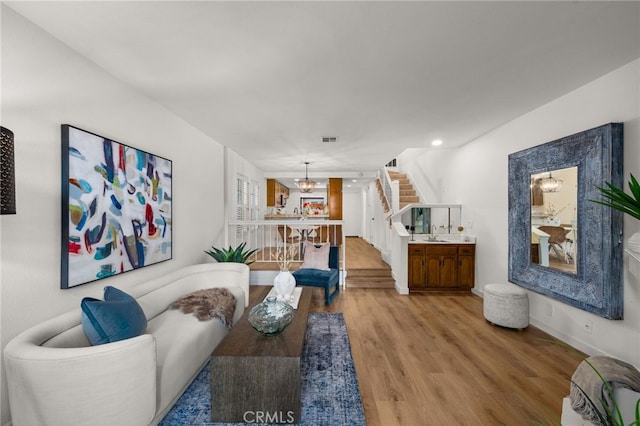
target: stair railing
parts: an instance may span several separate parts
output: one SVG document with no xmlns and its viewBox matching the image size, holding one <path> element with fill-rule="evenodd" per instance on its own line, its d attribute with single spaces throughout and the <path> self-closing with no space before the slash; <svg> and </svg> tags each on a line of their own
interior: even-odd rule
<svg viewBox="0 0 640 426">
<path fill-rule="evenodd" d="M 287 261 L 301 264 L 304 260 L 304 245 L 305 241 L 320 243 L 328 241 L 333 245 L 340 245 L 345 249 L 346 245 L 343 220 L 324 220 L 320 219 L 294 220 L 282 220 L 260 220 L 244 221 L 236 220 L 228 222 L 224 245 L 224 247 L 236 247 L 242 243 L 246 243 L 246 250 L 257 249 L 249 260 L 257 262 L 276 264 L 282 261 L 277 257 L 287 255 Z M 346 250 L 341 248 L 340 252 L 341 260 L 341 282 L 343 286 L 346 275 Z"/>
<path fill-rule="evenodd" d="M 400 198 L 399 181 L 392 181 L 386 167 L 383 167 L 379 174 L 382 185 L 384 195 L 390 208 L 390 212 L 386 215 L 387 217 L 392 215 L 400 209 Z"/>
</svg>

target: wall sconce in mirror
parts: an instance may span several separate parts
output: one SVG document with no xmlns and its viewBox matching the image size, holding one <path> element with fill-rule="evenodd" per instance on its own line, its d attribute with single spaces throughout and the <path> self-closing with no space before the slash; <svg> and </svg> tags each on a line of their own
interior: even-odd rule
<svg viewBox="0 0 640 426">
<path fill-rule="evenodd" d="M 597 188 L 609 182 L 620 188 L 623 178 L 623 123 L 611 123 L 508 155 L 509 157 L 509 281 L 567 304 L 609 319 L 623 319 L 623 251 L 622 242 L 623 220 L 622 213 L 590 201 L 602 198 Z M 552 172 L 568 183 L 562 192 L 536 192 L 536 181 L 547 175 L 551 178 Z M 553 242 L 553 232 L 555 228 L 563 230 L 563 241 Z"/>
<path fill-rule="evenodd" d="M 15 188 L 14 153 L 14 135 L 12 131 L 4 127 L 0 127 L 0 214 L 16 214 Z"/>
</svg>

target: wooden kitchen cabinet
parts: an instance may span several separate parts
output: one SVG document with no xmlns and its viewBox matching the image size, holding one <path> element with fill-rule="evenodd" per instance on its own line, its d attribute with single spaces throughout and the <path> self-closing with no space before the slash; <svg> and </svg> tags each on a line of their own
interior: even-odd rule
<svg viewBox="0 0 640 426">
<path fill-rule="evenodd" d="M 474 287 L 475 281 L 475 245 L 466 245 L 458 247 L 458 282 L 461 289 L 470 289 Z"/>
<path fill-rule="evenodd" d="M 267 207 L 283 207 L 286 203 L 289 196 L 289 188 L 283 185 L 275 179 L 270 179 L 270 178 L 266 180 L 266 199 Z"/>
<path fill-rule="evenodd" d="M 328 196 L 327 200 L 329 215 L 329 220 L 343 220 L 343 211 L 342 205 L 343 191 L 342 178 L 329 178 L 328 182 L 327 191 Z"/>
<path fill-rule="evenodd" d="M 425 256 L 427 268 L 426 273 L 426 285 L 428 289 L 437 289 L 457 286 L 457 247 L 428 245 L 425 249 Z"/>
<path fill-rule="evenodd" d="M 474 286 L 475 268 L 475 246 L 470 244 L 410 244 L 408 257 L 409 261 L 408 270 L 409 291 L 448 290 L 469 290 Z"/>
<path fill-rule="evenodd" d="M 426 269 L 424 253 L 424 245 L 410 244 L 409 247 L 409 251 L 408 260 L 409 258 L 408 277 L 409 285 L 410 289 L 419 289 L 423 290 L 426 289 L 426 275 L 425 271 Z"/>
<path fill-rule="evenodd" d="M 327 204 L 329 216 L 329 220 L 343 220 L 343 191 L 342 178 L 329 178 L 327 188 Z M 334 230 L 330 233 L 330 241 L 332 245 L 341 245 L 342 239 L 342 225 L 333 225 Z"/>
</svg>

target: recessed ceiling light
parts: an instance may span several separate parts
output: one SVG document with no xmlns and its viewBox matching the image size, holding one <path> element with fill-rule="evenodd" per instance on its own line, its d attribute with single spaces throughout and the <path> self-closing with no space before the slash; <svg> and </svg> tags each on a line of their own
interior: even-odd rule
<svg viewBox="0 0 640 426">
<path fill-rule="evenodd" d="M 432 141 L 432 146 L 438 146 L 442 145 L 442 140 L 437 139 L 437 140 Z"/>
<path fill-rule="evenodd" d="M 355 183 L 357 182 L 357 179 L 353 179 L 352 182 Z"/>
</svg>

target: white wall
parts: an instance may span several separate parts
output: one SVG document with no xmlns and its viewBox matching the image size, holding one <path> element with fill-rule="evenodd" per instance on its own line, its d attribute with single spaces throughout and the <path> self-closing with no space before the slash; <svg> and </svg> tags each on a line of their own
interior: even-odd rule
<svg viewBox="0 0 640 426">
<path fill-rule="evenodd" d="M 463 220 L 469 233 L 477 235 L 477 264 L 476 289 L 482 289 L 486 283 L 507 282 L 508 252 L 508 181 L 508 154 L 611 122 L 624 122 L 624 166 L 625 186 L 630 173 L 640 176 L 640 61 L 636 60 L 483 136 L 459 149 L 404 153 L 398 157 L 398 167 L 410 173 L 425 195 L 434 198 L 433 202 L 463 203 Z M 604 353 L 640 365 L 640 316 L 637 308 L 640 304 L 640 265 L 625 254 L 624 265 L 624 321 L 611 321 L 569 306 L 537 293 L 529 292 L 533 324 L 589 353 Z M 625 246 L 627 237 L 640 230 L 640 222 L 625 215 L 624 230 Z M 593 334 L 584 333 L 582 326 L 587 319 L 593 322 Z"/>
<path fill-rule="evenodd" d="M 9 340 L 21 331 L 39 322 L 79 306 L 80 301 L 84 296 L 100 297 L 104 285 L 113 285 L 126 290 L 145 280 L 162 275 L 181 266 L 209 261 L 203 251 L 211 245 L 223 226 L 223 147 L 165 109 L 140 95 L 58 42 L 7 7 L 2 6 L 2 49 L 1 124 L 15 132 L 17 215 L 1 215 L 1 344 L 3 349 Z M 67 123 L 173 160 L 173 260 L 68 290 L 60 290 L 61 158 L 60 124 Z M 0 424 L 6 424 L 10 417 L 5 383 L 2 379 L 1 417 Z"/>
</svg>

